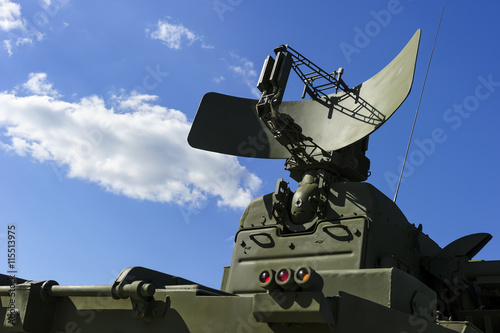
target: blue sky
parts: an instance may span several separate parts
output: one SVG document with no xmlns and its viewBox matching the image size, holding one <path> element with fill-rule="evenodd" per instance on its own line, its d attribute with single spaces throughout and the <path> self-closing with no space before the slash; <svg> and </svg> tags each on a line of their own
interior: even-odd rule
<svg viewBox="0 0 500 333">
<path fill-rule="evenodd" d="M 247 98 L 257 97 L 255 86 L 264 59 L 278 45 L 289 44 L 329 72 L 344 67 L 344 79 L 350 87 L 369 79 L 395 57 L 418 28 L 423 29 L 414 85 L 410 96 L 392 118 L 370 138 L 371 177 L 367 180 L 392 198 L 417 104 L 442 7 L 446 7 L 399 196 L 398 204 L 411 223 L 422 224 L 424 231 L 443 246 L 460 237 L 477 232 L 491 232 L 495 237 L 476 258 L 496 260 L 500 249 L 500 229 L 495 208 L 500 197 L 500 181 L 495 173 L 500 167 L 496 135 L 499 121 L 500 90 L 499 3 L 491 2 L 391 0 L 385 1 L 328 2 L 223 0 L 153 1 L 96 1 L 54 0 L 28 1 L 0 0 L 0 240 L 5 244 L 8 225 L 17 225 L 17 275 L 34 280 L 54 279 L 61 284 L 110 284 L 122 269 L 136 264 L 180 276 L 214 287 L 219 287 L 223 266 L 230 264 L 233 240 L 243 209 L 251 198 L 274 191 L 277 177 L 290 180 L 281 160 L 256 160 L 219 155 L 191 149 L 185 140 L 202 95 L 211 91 Z M 299 99 L 302 88 L 298 78 L 291 76 L 284 100 Z M 8 271 L 6 258 L 1 270 Z"/>
</svg>

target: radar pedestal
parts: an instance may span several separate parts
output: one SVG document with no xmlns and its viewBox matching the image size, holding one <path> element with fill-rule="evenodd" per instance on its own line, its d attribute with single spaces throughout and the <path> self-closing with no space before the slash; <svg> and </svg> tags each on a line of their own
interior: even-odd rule
<svg viewBox="0 0 500 333">
<path fill-rule="evenodd" d="M 257 86 L 262 93 L 259 100 L 245 99 L 213 93 L 206 94 L 201 102 L 188 137 L 189 144 L 196 148 L 237 156 L 259 158 L 286 158 L 285 168 L 300 186 L 294 194 L 283 180 L 278 180 L 277 187 L 272 199 L 272 215 L 290 232 L 300 232 L 310 229 L 318 220 L 325 217 L 331 183 L 344 181 L 357 182 L 366 180 L 369 176 L 370 161 L 365 155 L 368 145 L 368 135 L 380 127 L 394 113 L 407 97 L 412 85 L 420 37 L 419 29 L 399 54 L 384 69 L 368 80 L 351 88 L 344 80 L 345 74 L 342 68 L 330 73 L 325 71 L 287 44 L 274 49 L 275 56 L 266 57 Z M 303 99 L 307 94 L 311 99 L 298 101 L 282 101 L 291 70 L 298 75 L 304 85 Z"/>
</svg>

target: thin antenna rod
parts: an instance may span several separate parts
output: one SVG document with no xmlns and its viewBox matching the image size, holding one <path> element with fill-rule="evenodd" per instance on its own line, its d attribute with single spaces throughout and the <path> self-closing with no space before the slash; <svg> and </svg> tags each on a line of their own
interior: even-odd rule
<svg viewBox="0 0 500 333">
<path fill-rule="evenodd" d="M 397 197 L 402 179 L 403 174 L 409 150 L 411 143 L 414 130 L 416 123 L 421 102 L 429 70 L 432 58 L 440 27 L 445 7 L 443 6 L 434 41 L 429 60 L 425 76 L 416 111 L 415 116 L 410 135 L 402 166 L 400 175 L 398 183 L 393 202 L 396 202 Z"/>
</svg>

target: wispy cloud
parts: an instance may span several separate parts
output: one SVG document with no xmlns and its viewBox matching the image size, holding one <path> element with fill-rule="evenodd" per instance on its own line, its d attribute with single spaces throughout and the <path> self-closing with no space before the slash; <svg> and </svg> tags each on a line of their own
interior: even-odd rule
<svg viewBox="0 0 500 333">
<path fill-rule="evenodd" d="M 203 36 L 196 34 L 181 24 L 173 24 L 166 19 L 164 20 L 158 20 L 155 31 L 151 31 L 148 29 L 146 29 L 146 33 L 150 38 L 154 39 L 161 40 L 163 44 L 172 49 L 178 50 L 182 48 L 183 44 L 190 45 L 197 41 L 201 43 L 201 47 L 211 49 L 215 47 L 206 44 L 203 40 Z"/>
<path fill-rule="evenodd" d="M 243 83 L 249 87 L 251 92 L 256 98 L 260 98 L 261 95 L 259 91 L 256 87 L 257 81 L 257 73 L 254 68 L 254 63 L 246 58 L 240 56 L 234 52 L 230 52 L 231 62 L 232 63 L 228 64 L 229 68 L 235 75 L 241 79 Z"/>
<path fill-rule="evenodd" d="M 12 45 L 12 42 L 9 40 L 4 40 L 3 42 L 3 46 L 5 50 L 6 50 L 10 57 L 11 56 L 13 55 Z"/>
<path fill-rule="evenodd" d="M 28 27 L 29 23 L 22 15 L 21 10 L 21 5 L 15 2 L 8 0 L 0 0 L 0 30 L 8 33 L 8 37 L 3 40 L 3 47 L 11 57 L 13 54 L 14 45 L 18 47 L 28 44 L 33 44 L 33 40 L 40 41 L 44 38 L 44 34 L 35 29 Z"/>
<path fill-rule="evenodd" d="M 61 177 L 78 178 L 93 182 L 114 193 L 137 199 L 199 206 L 210 196 L 218 197 L 218 205 L 241 208 L 248 204 L 261 182 L 259 178 L 242 167 L 235 157 L 212 153 L 194 149 L 188 146 L 186 138 L 191 125 L 181 111 L 167 108 L 157 103 L 157 96 L 134 93 L 114 96 L 111 101 L 113 106 L 109 107 L 101 97 L 90 96 L 73 103 L 62 100 L 55 89 L 47 82 L 45 73 L 34 73 L 22 87 L 33 94 L 21 97 L 18 92 L 0 92 L 0 127 L 4 128 L 4 142 L 0 142 L 0 147 L 19 155 L 33 158 L 38 161 L 52 163 L 55 172 Z"/>
<path fill-rule="evenodd" d="M 27 82 L 23 83 L 22 87 L 31 93 L 38 95 L 52 96 L 56 97 L 60 95 L 57 90 L 53 89 L 53 85 L 46 81 L 47 77 L 46 73 L 30 73 L 29 78 Z"/>
<path fill-rule="evenodd" d="M 175 24 L 168 21 L 170 18 L 163 20 L 159 20 L 154 31 L 146 29 L 146 35 L 152 39 L 156 39 L 161 40 L 164 45 L 171 49 L 180 50 L 184 44 L 190 45 L 197 41 L 201 43 L 201 48 L 213 48 L 213 46 L 205 44 L 203 41 L 203 36 L 196 35 L 196 34 L 181 24 Z"/>
<path fill-rule="evenodd" d="M 221 82 L 225 80 L 224 76 L 220 75 L 221 76 L 215 77 L 214 76 L 213 80 L 216 84 L 220 84 Z"/>
<path fill-rule="evenodd" d="M 40 2 L 42 6 L 42 7 L 47 8 L 49 8 L 51 4 L 51 0 L 40 0 Z"/>
</svg>

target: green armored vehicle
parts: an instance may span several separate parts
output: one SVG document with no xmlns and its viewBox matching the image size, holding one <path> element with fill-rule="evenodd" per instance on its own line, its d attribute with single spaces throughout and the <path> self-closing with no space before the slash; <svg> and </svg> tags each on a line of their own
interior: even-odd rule
<svg viewBox="0 0 500 333">
<path fill-rule="evenodd" d="M 4 319 L 1 332 L 312 332 L 398 332 L 445 332 L 487 333 L 500 332 L 500 261 L 476 261 L 472 259 L 493 236 L 486 233 L 473 234 L 459 239 L 442 248 L 421 231 L 423 227 L 410 224 L 394 202 L 368 183 L 370 160 L 365 156 L 369 135 L 385 122 L 408 96 L 412 85 L 420 37 L 418 30 L 401 53 L 384 69 L 362 84 L 351 88 L 342 80 L 343 69 L 327 73 L 288 45 L 275 48 L 275 57 L 267 56 L 258 84 L 262 96 L 260 100 L 246 99 L 211 93 L 203 97 L 188 138 L 191 147 L 244 157 L 286 159 L 285 168 L 299 185 L 294 193 L 283 179 L 278 180 L 275 191 L 253 200 L 243 214 L 235 238 L 235 245 L 231 265 L 225 268 L 220 291 L 175 276 L 139 267 L 124 269 L 112 285 L 61 286 L 54 281 L 27 281 L 1 276 L 1 314 Z M 304 82 L 304 91 L 311 99 L 300 101 L 281 101 L 292 68 Z"/>
</svg>

